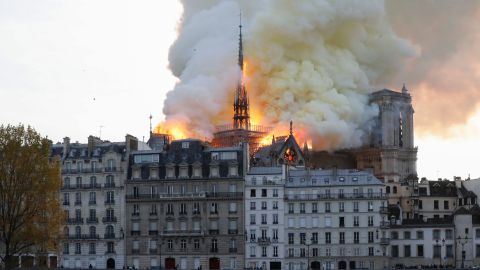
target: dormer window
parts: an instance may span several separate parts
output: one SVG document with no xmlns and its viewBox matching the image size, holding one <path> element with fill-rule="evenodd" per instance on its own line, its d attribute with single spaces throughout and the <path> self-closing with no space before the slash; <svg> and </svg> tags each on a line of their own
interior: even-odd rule
<svg viewBox="0 0 480 270">
<path fill-rule="evenodd" d="M 218 165 L 212 165 L 210 168 L 210 177 L 219 177 L 219 170 Z"/>
<path fill-rule="evenodd" d="M 182 178 L 188 178 L 188 166 L 184 165 L 180 167 L 179 170 L 179 177 Z"/>
<path fill-rule="evenodd" d="M 238 169 L 237 165 L 230 165 L 229 168 L 229 175 L 232 176 L 238 176 Z"/>
<path fill-rule="evenodd" d="M 198 166 L 194 166 L 193 169 L 193 177 L 200 178 L 201 176 L 201 167 L 197 165 Z"/>
<path fill-rule="evenodd" d="M 182 149 L 188 149 L 189 147 L 189 142 L 182 142 Z"/>
<path fill-rule="evenodd" d="M 168 166 L 166 169 L 166 177 L 169 178 L 174 178 L 175 176 L 174 166 Z"/>
<path fill-rule="evenodd" d="M 339 177 L 339 181 L 342 182 L 346 181 L 345 180 L 345 178 L 343 177 Z"/>
</svg>

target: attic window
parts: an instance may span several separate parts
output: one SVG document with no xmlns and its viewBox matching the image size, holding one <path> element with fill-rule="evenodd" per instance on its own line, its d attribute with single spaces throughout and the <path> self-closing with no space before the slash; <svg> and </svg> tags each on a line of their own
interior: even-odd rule
<svg viewBox="0 0 480 270">
<path fill-rule="evenodd" d="M 352 177 L 352 181 L 358 181 L 358 177 Z"/>
<path fill-rule="evenodd" d="M 441 186 L 440 185 L 439 183 L 436 183 L 432 186 L 437 187 Z"/>
<path fill-rule="evenodd" d="M 325 178 L 324 181 L 325 184 L 328 184 L 329 182 L 329 178 Z"/>
<path fill-rule="evenodd" d="M 343 177 L 339 177 L 339 181 L 342 182 L 344 182 L 345 178 Z"/>
</svg>

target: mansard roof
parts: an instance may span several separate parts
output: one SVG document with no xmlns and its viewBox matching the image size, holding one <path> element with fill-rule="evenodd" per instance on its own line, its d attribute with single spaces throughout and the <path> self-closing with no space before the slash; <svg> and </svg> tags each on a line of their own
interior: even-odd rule
<svg viewBox="0 0 480 270">
<path fill-rule="evenodd" d="M 454 181 L 429 181 L 430 196 L 437 197 L 457 197 L 457 188 Z"/>
<path fill-rule="evenodd" d="M 317 170 L 301 169 L 289 169 L 287 175 L 286 186 L 292 187 L 311 186 L 356 186 L 379 185 L 383 185 L 383 183 L 373 175 L 371 173 L 354 169 L 341 169 L 323 170 L 315 169 Z"/>
<path fill-rule="evenodd" d="M 88 159 L 94 157 L 101 158 L 105 153 L 111 152 L 123 155 L 126 153 L 126 146 L 125 142 L 115 142 L 103 141 L 103 142 L 95 144 L 89 157 L 88 154 L 88 144 L 72 143 L 68 147 L 66 155 L 63 154 L 65 149 L 64 144 L 59 143 L 52 145 L 51 152 L 51 156 L 57 156 L 57 155 L 61 157 L 65 156 L 65 159 Z"/>
<path fill-rule="evenodd" d="M 251 167 L 248 173 L 250 175 L 266 175 L 281 174 L 282 172 L 282 167 Z"/>
</svg>

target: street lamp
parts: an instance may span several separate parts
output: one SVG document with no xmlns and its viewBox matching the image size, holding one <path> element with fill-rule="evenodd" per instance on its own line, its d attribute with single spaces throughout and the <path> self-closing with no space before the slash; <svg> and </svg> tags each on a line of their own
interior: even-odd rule
<svg viewBox="0 0 480 270">
<path fill-rule="evenodd" d="M 465 234 L 465 238 L 461 238 L 459 235 L 457 238 L 458 243 L 462 245 L 462 252 L 461 256 L 462 256 L 461 268 L 464 268 L 464 264 L 465 256 L 464 245 L 468 242 L 468 238 Z"/>
<path fill-rule="evenodd" d="M 443 238 L 441 241 L 442 242 L 442 245 L 440 246 L 439 242 L 440 240 L 439 239 L 435 239 L 435 242 L 436 242 L 436 246 L 440 246 L 439 267 L 438 268 L 440 268 L 441 265 L 442 263 L 442 249 L 441 246 L 445 246 L 445 239 Z"/>
</svg>

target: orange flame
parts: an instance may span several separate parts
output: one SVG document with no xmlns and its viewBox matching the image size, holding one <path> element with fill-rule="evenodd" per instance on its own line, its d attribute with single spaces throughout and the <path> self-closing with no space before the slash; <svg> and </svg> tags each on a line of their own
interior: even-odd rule
<svg viewBox="0 0 480 270">
<path fill-rule="evenodd" d="M 186 128 L 184 128 L 181 124 L 177 123 L 173 124 L 167 124 L 163 122 L 159 124 L 154 128 L 153 133 L 158 134 L 167 134 L 171 136 L 173 140 L 185 139 L 189 136 L 187 136 Z"/>
</svg>

